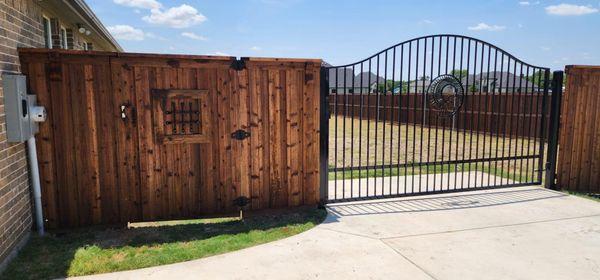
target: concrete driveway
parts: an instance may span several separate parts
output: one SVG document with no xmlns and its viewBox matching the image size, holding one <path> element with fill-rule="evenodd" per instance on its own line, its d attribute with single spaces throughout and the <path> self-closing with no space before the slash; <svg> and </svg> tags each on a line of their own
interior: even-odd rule
<svg viewBox="0 0 600 280">
<path fill-rule="evenodd" d="M 193 261 L 132 271 L 92 276 L 88 279 L 600 279 L 600 203 L 536 187 L 517 188 L 349 203 L 330 206 L 326 221 L 310 231 L 282 240 L 234 252 Z"/>
</svg>

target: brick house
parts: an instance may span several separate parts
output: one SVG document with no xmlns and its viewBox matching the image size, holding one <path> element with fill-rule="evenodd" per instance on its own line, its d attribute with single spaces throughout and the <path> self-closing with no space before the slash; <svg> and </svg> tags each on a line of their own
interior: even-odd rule
<svg viewBox="0 0 600 280">
<path fill-rule="evenodd" d="M 20 68 L 17 47 L 39 47 L 84 50 L 99 50 L 120 52 L 122 49 L 83 0 L 0 0 L 0 81 L 3 73 L 20 73 Z M 26 144 L 7 143 L 3 90 L 0 83 L 0 272 L 8 261 L 27 240 L 32 228 L 32 202 L 27 159 L 26 154 Z"/>
</svg>

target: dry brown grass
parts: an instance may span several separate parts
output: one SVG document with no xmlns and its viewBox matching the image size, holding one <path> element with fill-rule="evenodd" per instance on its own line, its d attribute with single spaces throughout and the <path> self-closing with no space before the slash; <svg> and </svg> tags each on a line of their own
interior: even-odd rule
<svg viewBox="0 0 600 280">
<path fill-rule="evenodd" d="M 329 143 L 329 162 L 331 166 L 341 167 L 424 162 L 444 162 L 456 160 L 532 155 L 539 154 L 539 141 L 533 138 L 515 137 L 500 137 L 486 133 L 482 133 L 439 128 L 429 128 L 418 125 L 377 122 L 372 120 L 362 120 L 340 117 L 330 118 Z M 533 158 L 528 160 L 517 160 L 480 163 L 478 164 L 498 168 L 513 173 L 533 175 L 533 170 L 537 169 L 538 160 Z"/>
</svg>

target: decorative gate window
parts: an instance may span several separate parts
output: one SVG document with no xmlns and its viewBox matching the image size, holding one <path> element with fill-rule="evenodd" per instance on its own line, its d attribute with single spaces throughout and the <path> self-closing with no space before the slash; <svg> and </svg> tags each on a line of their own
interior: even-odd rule
<svg viewBox="0 0 600 280">
<path fill-rule="evenodd" d="M 208 90 L 190 90 L 172 89 L 164 90 L 155 88 L 152 92 L 154 115 L 154 125 L 155 135 L 158 141 L 164 143 L 209 143 L 208 133 L 210 123 L 208 112 L 209 94 Z"/>
</svg>

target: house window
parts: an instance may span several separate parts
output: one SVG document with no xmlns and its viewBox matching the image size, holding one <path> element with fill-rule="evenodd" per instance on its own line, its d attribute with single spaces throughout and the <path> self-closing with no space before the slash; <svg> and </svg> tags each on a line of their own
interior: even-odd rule
<svg viewBox="0 0 600 280">
<path fill-rule="evenodd" d="M 93 44 L 89 42 L 84 42 L 83 44 L 84 50 L 89 51 L 93 50 Z"/>
<path fill-rule="evenodd" d="M 45 48 L 52 48 L 51 28 L 50 20 L 48 18 L 44 17 L 43 18 L 43 24 L 44 38 Z"/>
<path fill-rule="evenodd" d="M 74 49 L 75 43 L 74 44 L 73 34 L 73 30 L 69 28 L 67 29 L 66 30 L 66 37 L 67 49 Z"/>
<path fill-rule="evenodd" d="M 331 92 L 335 94 L 337 94 L 337 89 L 332 89 Z"/>
<path fill-rule="evenodd" d="M 63 27 L 61 27 L 60 32 L 60 37 L 61 47 L 64 49 L 68 49 L 67 40 L 67 32 L 65 28 Z"/>
</svg>

